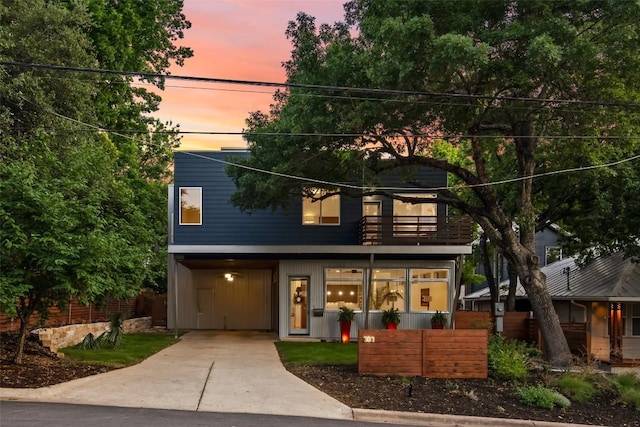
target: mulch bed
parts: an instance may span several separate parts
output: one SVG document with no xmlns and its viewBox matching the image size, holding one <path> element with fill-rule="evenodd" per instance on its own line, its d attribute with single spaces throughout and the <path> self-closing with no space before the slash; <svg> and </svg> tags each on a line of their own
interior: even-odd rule
<svg viewBox="0 0 640 427">
<path fill-rule="evenodd" d="M 518 401 L 514 386 L 510 383 L 492 379 L 482 380 L 474 379 L 450 380 L 413 377 L 383 377 L 358 375 L 356 365 L 321 366 L 299 366 L 286 364 L 286 368 L 295 375 L 352 408 L 373 409 L 519 419 L 627 427 L 640 427 L 640 411 L 624 405 L 611 394 L 601 394 L 589 404 L 573 404 L 567 409 L 544 410 L 523 405 Z M 73 363 L 58 357 L 40 345 L 33 336 L 26 341 L 23 365 L 16 365 L 11 361 L 18 340 L 15 334 L 2 333 L 0 337 L 0 387 L 13 388 L 37 388 L 56 384 L 108 371 L 113 368 Z M 532 380 L 548 384 L 553 374 L 547 373 Z"/>
</svg>

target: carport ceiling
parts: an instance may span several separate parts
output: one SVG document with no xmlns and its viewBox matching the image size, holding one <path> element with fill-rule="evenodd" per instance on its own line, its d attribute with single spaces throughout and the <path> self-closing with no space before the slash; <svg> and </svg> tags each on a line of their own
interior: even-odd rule
<svg viewBox="0 0 640 427">
<path fill-rule="evenodd" d="M 275 269 L 279 262 L 272 260 L 248 260 L 226 259 L 215 259 L 211 260 L 203 259 L 185 259 L 180 261 L 181 264 L 190 269 L 236 269 L 234 270 L 242 269 Z"/>
</svg>

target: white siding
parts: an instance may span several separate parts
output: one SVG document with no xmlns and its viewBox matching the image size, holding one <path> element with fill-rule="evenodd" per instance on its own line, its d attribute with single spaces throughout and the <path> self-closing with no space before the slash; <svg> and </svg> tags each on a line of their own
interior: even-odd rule
<svg viewBox="0 0 640 427">
<path fill-rule="evenodd" d="M 317 339 L 336 340 L 339 336 L 339 325 L 336 311 L 324 311 L 324 317 L 313 317 L 313 308 L 325 309 L 324 268 L 360 268 L 365 270 L 364 287 L 367 283 L 366 271 L 369 267 L 369 260 L 281 260 L 279 271 L 279 303 L 280 311 L 278 332 L 281 338 L 289 337 L 289 320 L 288 316 L 291 309 L 288 285 L 290 277 L 309 277 L 309 285 L 308 303 L 310 311 L 309 337 Z M 374 261 L 374 268 L 450 268 L 449 280 L 450 290 L 449 302 L 453 304 L 454 291 L 455 261 L 385 261 Z M 430 315 L 421 313 L 406 313 L 401 313 L 400 328 L 407 329 L 427 328 Z M 365 321 L 363 312 L 358 312 L 352 325 L 351 334 L 352 338 L 357 337 L 357 330 L 364 328 Z M 371 312 L 369 319 L 369 329 L 382 328 L 380 312 Z"/>
</svg>

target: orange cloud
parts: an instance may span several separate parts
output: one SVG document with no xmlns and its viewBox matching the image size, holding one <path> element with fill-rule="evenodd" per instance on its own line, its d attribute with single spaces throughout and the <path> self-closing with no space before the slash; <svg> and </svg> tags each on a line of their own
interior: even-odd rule
<svg viewBox="0 0 640 427">
<path fill-rule="evenodd" d="M 285 81 L 285 74 L 280 63 L 289 59 L 291 46 L 284 34 L 288 22 L 293 19 L 300 10 L 316 17 L 316 23 L 332 23 L 343 18 L 342 0 L 215 0 L 185 0 L 184 13 L 193 26 L 185 32 L 185 39 L 179 41 L 179 45 L 190 46 L 194 51 L 194 57 L 187 60 L 184 67 L 171 67 L 171 74 L 225 79 L 279 82 Z M 168 80 L 166 89 L 160 93 L 163 99 L 159 111 L 154 115 L 161 120 L 179 124 L 183 131 L 240 132 L 245 126 L 245 120 L 251 111 L 268 109 L 275 89 L 257 86 L 229 85 L 173 80 Z M 184 135 L 181 146 L 183 150 L 202 150 L 246 146 L 241 136 L 217 135 L 202 136 Z"/>
</svg>

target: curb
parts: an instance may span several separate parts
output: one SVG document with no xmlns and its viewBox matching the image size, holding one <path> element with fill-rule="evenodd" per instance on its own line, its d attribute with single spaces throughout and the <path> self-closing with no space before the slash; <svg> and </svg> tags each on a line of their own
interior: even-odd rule
<svg viewBox="0 0 640 427">
<path fill-rule="evenodd" d="M 386 423 L 393 423 L 411 425 L 432 425 L 440 427 L 448 426 L 455 427 L 495 427 L 499 426 L 518 427 L 608 427 L 606 426 L 601 426 L 567 423 L 562 423 L 543 421 L 525 420 L 502 418 L 495 418 L 468 416 L 404 412 L 360 409 L 352 408 L 354 421 Z"/>
</svg>

